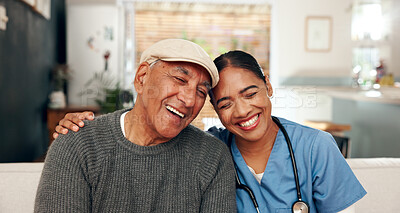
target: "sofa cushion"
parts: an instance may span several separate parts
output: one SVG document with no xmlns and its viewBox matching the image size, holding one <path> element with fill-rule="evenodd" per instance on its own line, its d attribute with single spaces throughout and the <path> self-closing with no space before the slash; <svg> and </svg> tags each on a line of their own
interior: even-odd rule
<svg viewBox="0 0 400 213">
<path fill-rule="evenodd" d="M 43 167 L 43 163 L 0 163 L 0 212 L 5 213 L 26 213 L 33 212 L 35 198 L 38 185 Z"/>
<path fill-rule="evenodd" d="M 348 163 L 361 183 L 368 193 L 365 197 L 355 204 L 356 212 L 368 213 L 385 212 L 398 212 L 398 204 L 397 198 L 400 197 L 400 158 L 352 158 L 346 159 Z M 0 213 L 20 213 L 33 212 L 35 196 L 41 173 L 43 167 L 43 163 L 0 163 Z"/>
<path fill-rule="evenodd" d="M 356 212 L 369 213 L 383 212 L 388 213 L 395 212 L 399 212 L 399 203 L 398 199 L 400 196 L 400 158 L 356 158 L 354 159 L 347 159 L 347 161 L 360 182 L 367 192 L 367 195 L 355 204 Z"/>
</svg>

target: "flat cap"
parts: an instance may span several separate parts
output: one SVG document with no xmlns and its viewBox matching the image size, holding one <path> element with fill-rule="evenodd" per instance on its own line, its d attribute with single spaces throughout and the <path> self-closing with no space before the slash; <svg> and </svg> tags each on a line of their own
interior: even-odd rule
<svg viewBox="0 0 400 213">
<path fill-rule="evenodd" d="M 205 68 L 209 73 L 211 77 L 211 84 L 212 88 L 216 86 L 219 80 L 219 76 L 218 71 L 215 65 L 209 55 L 198 45 L 190 41 L 182 39 L 166 39 L 157 42 L 144 51 L 141 56 L 140 63 L 147 62 L 150 64 L 155 61 L 158 60 L 173 62 L 188 62 L 197 64 Z"/>
</svg>

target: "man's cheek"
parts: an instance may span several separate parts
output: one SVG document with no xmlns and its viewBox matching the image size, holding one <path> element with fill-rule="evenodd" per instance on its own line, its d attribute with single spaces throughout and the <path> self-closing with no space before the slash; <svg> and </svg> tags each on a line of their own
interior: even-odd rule
<svg viewBox="0 0 400 213">
<path fill-rule="evenodd" d="M 153 99 L 159 96 L 161 92 L 159 87 L 153 86 L 147 86 L 145 90 L 144 89 L 144 93 L 143 95 L 148 98 L 151 99 Z"/>
</svg>

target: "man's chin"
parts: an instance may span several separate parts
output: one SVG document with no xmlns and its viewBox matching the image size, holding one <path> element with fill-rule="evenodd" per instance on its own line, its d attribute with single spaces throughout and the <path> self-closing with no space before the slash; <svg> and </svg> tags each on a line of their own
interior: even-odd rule
<svg viewBox="0 0 400 213">
<path fill-rule="evenodd" d="M 172 124 L 165 124 L 165 126 L 161 127 L 161 128 L 158 132 L 161 136 L 167 139 L 171 139 L 177 136 L 187 125 L 178 125 L 176 126 Z"/>
<path fill-rule="evenodd" d="M 162 133 L 161 132 L 162 137 L 169 141 L 170 140 L 177 136 L 182 130 L 183 129 L 178 129 L 180 130 L 174 130 L 166 131 Z"/>
<path fill-rule="evenodd" d="M 177 136 L 182 130 L 188 126 L 193 119 L 184 119 L 186 118 L 178 120 L 177 119 L 175 120 L 172 119 L 164 120 L 164 122 L 160 122 L 164 125 L 159 126 L 158 130 L 160 130 L 157 132 L 165 138 L 171 139 Z"/>
</svg>

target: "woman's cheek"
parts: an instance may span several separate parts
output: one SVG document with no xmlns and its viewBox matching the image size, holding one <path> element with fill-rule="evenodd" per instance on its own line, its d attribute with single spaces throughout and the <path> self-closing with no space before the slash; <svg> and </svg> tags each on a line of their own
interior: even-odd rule
<svg viewBox="0 0 400 213">
<path fill-rule="evenodd" d="M 260 107 L 269 107 L 271 104 L 270 100 L 268 99 L 270 98 L 264 97 L 261 97 L 257 98 L 253 100 L 253 104 L 258 105 Z"/>
<path fill-rule="evenodd" d="M 223 125 L 227 124 L 230 118 L 230 114 L 232 114 L 228 111 L 230 110 L 219 110 L 219 112 L 217 113 Z"/>
</svg>

